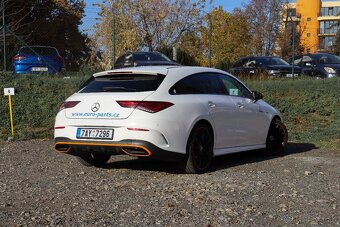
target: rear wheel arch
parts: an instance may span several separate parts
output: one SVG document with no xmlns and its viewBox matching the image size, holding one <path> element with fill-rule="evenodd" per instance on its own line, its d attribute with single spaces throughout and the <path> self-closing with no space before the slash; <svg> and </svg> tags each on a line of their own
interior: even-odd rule
<svg viewBox="0 0 340 227">
<path fill-rule="evenodd" d="M 191 133 L 196 126 L 197 128 L 197 125 L 202 124 L 206 126 L 210 129 L 210 133 L 211 132 L 215 142 L 215 136 L 212 124 L 208 120 L 204 119 L 201 119 L 199 120 L 193 124 L 193 125 L 187 135 L 187 137 L 186 141 L 188 141 Z"/>
<path fill-rule="evenodd" d="M 196 122 L 190 132 L 187 140 L 186 151 L 186 156 L 181 165 L 185 173 L 204 173 L 210 168 L 214 154 L 213 155 L 214 142 L 214 138 L 213 129 L 210 123 L 206 120 L 201 120 Z"/>
</svg>

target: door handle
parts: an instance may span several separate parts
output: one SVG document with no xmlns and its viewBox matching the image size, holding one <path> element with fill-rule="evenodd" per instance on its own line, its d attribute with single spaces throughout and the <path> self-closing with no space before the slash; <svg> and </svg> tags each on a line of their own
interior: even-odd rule
<svg viewBox="0 0 340 227">
<path fill-rule="evenodd" d="M 240 108 L 244 108 L 246 106 L 242 103 L 237 103 L 237 107 Z"/>
<path fill-rule="evenodd" d="M 216 104 L 211 101 L 209 101 L 208 104 L 209 107 L 212 108 L 216 107 Z"/>
</svg>

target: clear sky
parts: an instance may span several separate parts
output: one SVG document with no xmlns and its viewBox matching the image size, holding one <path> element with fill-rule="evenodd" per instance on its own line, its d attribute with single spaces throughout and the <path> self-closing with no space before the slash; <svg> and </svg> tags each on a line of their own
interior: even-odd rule
<svg viewBox="0 0 340 227">
<path fill-rule="evenodd" d="M 213 7 L 222 6 L 225 11 L 231 12 L 233 9 L 238 7 L 239 8 L 243 6 L 245 4 L 247 4 L 251 1 L 249 0 L 214 0 L 213 3 Z"/>
</svg>

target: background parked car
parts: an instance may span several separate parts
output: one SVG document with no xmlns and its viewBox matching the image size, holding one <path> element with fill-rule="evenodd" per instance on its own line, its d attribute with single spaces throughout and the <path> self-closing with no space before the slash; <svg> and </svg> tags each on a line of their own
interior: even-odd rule
<svg viewBox="0 0 340 227">
<path fill-rule="evenodd" d="M 27 47 L 22 47 L 18 52 L 18 54 L 13 57 L 12 64 L 15 74 L 38 73 L 45 73 L 54 74 L 60 72 L 65 69 L 64 62 L 63 58 L 59 54 L 56 48 L 52 47 L 44 46 L 31 46 Z"/>
<path fill-rule="evenodd" d="M 236 61 L 233 65 L 230 71 L 235 75 L 239 75 L 256 76 L 263 74 L 270 76 L 279 77 L 279 76 L 288 77 L 292 77 L 292 66 L 288 63 L 282 59 L 278 57 L 268 56 L 250 56 L 248 57 L 244 57 Z M 294 76 L 299 76 L 301 73 L 301 68 L 297 66 L 294 69 Z"/>
<path fill-rule="evenodd" d="M 162 65 L 179 65 L 175 62 L 174 62 L 167 57 L 161 53 L 157 52 L 129 52 L 125 54 L 124 54 L 117 59 L 115 63 L 115 68 L 121 68 L 130 67 L 141 66 Z"/>
<path fill-rule="evenodd" d="M 336 55 L 323 53 L 318 53 L 316 54 L 308 54 L 297 56 L 294 60 L 294 64 L 299 66 L 303 68 L 303 74 L 310 76 L 312 76 L 322 78 L 329 78 L 337 76 L 340 76 L 340 57 Z M 292 59 L 290 59 L 291 64 L 292 63 Z"/>
</svg>

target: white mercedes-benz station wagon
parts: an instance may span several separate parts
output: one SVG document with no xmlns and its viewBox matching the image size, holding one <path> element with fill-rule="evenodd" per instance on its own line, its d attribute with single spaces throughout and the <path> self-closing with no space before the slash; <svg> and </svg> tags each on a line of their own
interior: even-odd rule
<svg viewBox="0 0 340 227">
<path fill-rule="evenodd" d="M 67 99 L 61 106 L 55 122 L 55 149 L 78 157 L 81 163 L 88 165 L 100 166 L 105 165 L 112 155 L 125 154 L 138 157 L 148 157 L 162 160 L 175 161 L 180 163 L 185 173 L 202 173 L 207 171 L 211 165 L 213 157 L 231 153 L 257 149 L 261 149 L 268 154 L 280 153 L 284 150 L 287 143 L 288 135 L 280 114 L 277 110 L 262 100 L 262 95 L 258 92 L 252 92 L 243 83 L 233 76 L 223 71 L 211 68 L 179 66 L 151 66 L 149 67 L 137 67 L 106 71 L 94 74 L 78 91 Z"/>
</svg>

